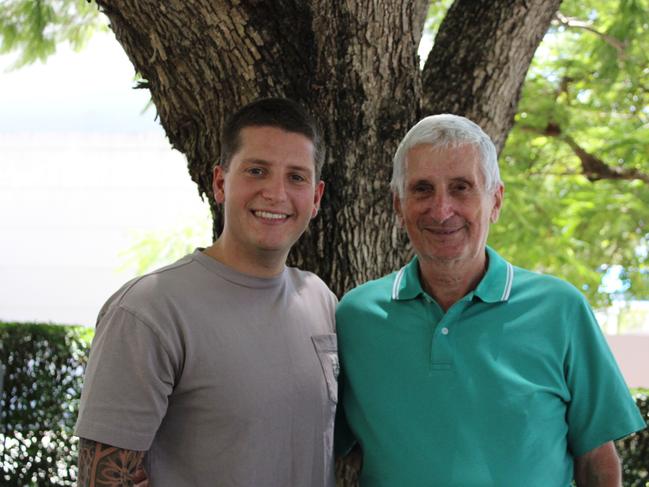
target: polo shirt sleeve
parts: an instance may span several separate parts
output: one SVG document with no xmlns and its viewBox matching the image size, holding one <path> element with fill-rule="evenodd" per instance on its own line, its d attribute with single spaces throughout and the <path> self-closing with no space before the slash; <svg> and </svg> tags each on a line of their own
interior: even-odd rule
<svg viewBox="0 0 649 487">
<path fill-rule="evenodd" d="M 75 434 L 80 437 L 126 449 L 144 451 L 149 449 L 167 408 L 168 398 L 173 388 L 175 374 L 172 356 L 152 328 L 133 313 L 119 306 L 115 306 L 103 316 L 98 324 L 87 366 Z"/>
<path fill-rule="evenodd" d="M 573 456 L 580 456 L 609 441 L 616 440 L 647 427 L 633 399 L 589 305 L 580 294 L 576 306 L 569 315 L 570 325 L 566 354 L 565 371 L 566 379 L 570 394 L 570 399 L 567 409 L 566 420 L 568 424 L 568 443 Z"/>
</svg>

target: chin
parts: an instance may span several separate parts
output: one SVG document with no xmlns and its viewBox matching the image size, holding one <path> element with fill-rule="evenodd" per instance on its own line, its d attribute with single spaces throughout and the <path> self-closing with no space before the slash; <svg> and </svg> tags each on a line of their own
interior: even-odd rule
<svg viewBox="0 0 649 487">
<path fill-rule="evenodd" d="M 258 249 L 263 252 L 287 252 L 291 249 L 295 242 L 259 242 L 257 246 Z"/>
<path fill-rule="evenodd" d="M 427 254 L 431 256 L 442 258 L 458 258 L 463 256 L 466 252 L 464 246 L 436 246 L 431 248 L 425 249 Z"/>
</svg>

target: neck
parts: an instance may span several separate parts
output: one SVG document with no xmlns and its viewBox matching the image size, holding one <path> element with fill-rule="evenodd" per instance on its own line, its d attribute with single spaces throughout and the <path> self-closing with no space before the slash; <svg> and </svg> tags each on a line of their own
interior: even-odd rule
<svg viewBox="0 0 649 487">
<path fill-rule="evenodd" d="M 284 270 L 287 254 L 280 255 L 276 252 L 269 251 L 267 252 L 260 251 L 251 256 L 242 249 L 229 245 L 224 239 L 220 237 L 209 247 L 204 250 L 205 254 L 213 258 L 223 264 L 241 273 L 252 276 L 265 278 L 274 277 L 280 274 Z"/>
<path fill-rule="evenodd" d="M 487 266 L 486 252 L 483 252 L 480 256 L 468 262 L 461 260 L 445 260 L 419 259 L 420 275 L 423 289 L 436 300 L 445 312 L 454 304 L 471 291 L 475 289 L 486 272 Z"/>
</svg>

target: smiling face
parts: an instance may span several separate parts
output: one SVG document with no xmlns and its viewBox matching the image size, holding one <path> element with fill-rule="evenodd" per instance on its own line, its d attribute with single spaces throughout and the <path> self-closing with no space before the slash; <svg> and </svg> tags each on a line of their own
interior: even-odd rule
<svg viewBox="0 0 649 487">
<path fill-rule="evenodd" d="M 422 265 L 440 263 L 461 263 L 473 272 L 484 269 L 486 241 L 490 224 L 497 221 L 503 198 L 503 186 L 499 185 L 495 190 L 487 193 L 476 149 L 468 144 L 448 148 L 422 144 L 411 148 L 406 156 L 405 190 L 402 198 L 394 196 L 395 209 L 405 227 L 412 245 Z"/>
<path fill-rule="evenodd" d="M 281 270 L 290 249 L 306 229 L 309 222 L 317 213 L 324 188 L 324 182 L 316 181 L 313 143 L 304 135 L 268 126 L 242 128 L 240 135 L 240 148 L 232 157 L 226 172 L 220 166 L 214 167 L 213 188 L 216 202 L 224 205 L 224 227 L 219 239 L 224 263 L 236 268 L 255 268 L 259 263 L 266 267 L 270 265 Z"/>
</svg>

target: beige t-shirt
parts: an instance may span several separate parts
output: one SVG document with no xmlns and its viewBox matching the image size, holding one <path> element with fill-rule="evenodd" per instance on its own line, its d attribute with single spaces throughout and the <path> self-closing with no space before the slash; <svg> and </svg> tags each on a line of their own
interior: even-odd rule
<svg viewBox="0 0 649 487">
<path fill-rule="evenodd" d="M 289 267 L 279 276 L 266 279 L 243 275 L 197 250 L 174 264 L 125 284 L 101 309 L 88 365 L 75 433 L 81 437 L 126 449 L 146 450 L 145 465 L 153 487 L 206 486 L 333 487 L 333 427 L 337 393 L 336 379 L 338 370 L 334 321 L 336 298 L 316 275 Z"/>
</svg>

